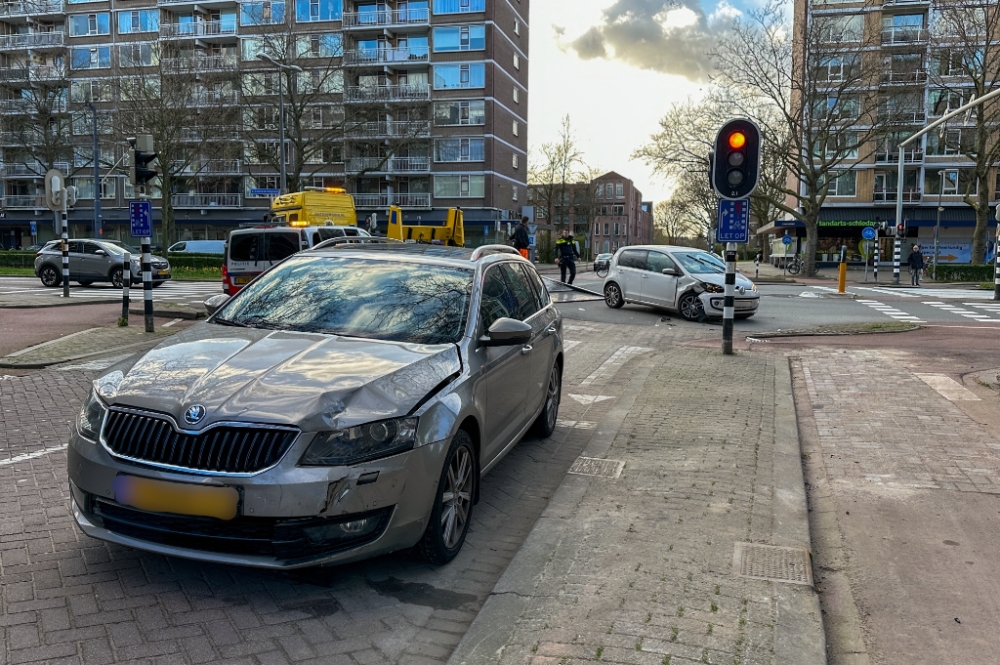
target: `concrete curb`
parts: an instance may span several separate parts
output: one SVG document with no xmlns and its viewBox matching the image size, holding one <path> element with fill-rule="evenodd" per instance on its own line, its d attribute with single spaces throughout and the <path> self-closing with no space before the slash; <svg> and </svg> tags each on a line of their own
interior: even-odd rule
<svg viewBox="0 0 1000 665">
<path fill-rule="evenodd" d="M 550 500 L 546 508 L 499 580 L 449 659 L 447 665 L 485 665 L 498 662 L 517 625 L 518 621 L 532 599 L 536 587 L 551 561 L 552 553 L 556 550 L 569 522 L 576 515 L 577 507 L 593 481 L 592 477 L 567 474 Z M 603 458 L 612 444 L 622 423 L 632 407 L 653 368 L 653 363 L 646 363 L 636 371 L 626 389 L 598 425 L 581 456 Z"/>
<path fill-rule="evenodd" d="M 798 547 L 812 551 L 810 537 L 807 502 L 802 465 L 802 458 L 792 386 L 790 360 L 786 358 L 776 363 L 775 388 L 775 441 L 773 457 L 774 498 L 772 542 L 775 546 Z M 777 609 L 775 627 L 775 662 L 802 665 L 823 665 L 827 662 L 825 636 L 819 597 L 813 587 L 779 583 L 773 584 Z"/>
</svg>

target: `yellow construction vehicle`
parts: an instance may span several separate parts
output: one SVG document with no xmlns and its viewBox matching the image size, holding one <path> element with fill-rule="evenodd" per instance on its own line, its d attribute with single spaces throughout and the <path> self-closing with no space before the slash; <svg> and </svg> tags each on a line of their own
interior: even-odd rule
<svg viewBox="0 0 1000 665">
<path fill-rule="evenodd" d="M 342 188 L 336 187 L 321 188 L 317 187 L 308 187 L 301 191 L 277 196 L 273 199 L 267 221 L 280 225 L 295 227 L 322 226 L 357 226 L 357 218 L 353 197 Z"/>
<path fill-rule="evenodd" d="M 402 211 L 399 207 L 391 206 L 388 213 L 388 224 L 387 237 L 391 239 L 421 243 L 442 244 L 448 246 L 464 247 L 464 218 L 462 208 L 448 208 L 447 217 L 444 225 L 408 225 L 403 223 Z"/>
</svg>

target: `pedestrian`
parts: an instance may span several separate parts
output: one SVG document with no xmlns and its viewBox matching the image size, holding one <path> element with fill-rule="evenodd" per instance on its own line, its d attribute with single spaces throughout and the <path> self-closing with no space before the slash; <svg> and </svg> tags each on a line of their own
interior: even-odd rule
<svg viewBox="0 0 1000 665">
<path fill-rule="evenodd" d="M 560 268 L 562 283 L 572 284 L 575 278 L 576 273 L 575 260 L 581 257 L 569 230 L 564 228 L 561 238 L 556 241 L 556 254 Z M 567 271 L 569 271 L 569 280 L 567 281 Z"/>
<path fill-rule="evenodd" d="M 528 216 L 523 216 L 514 231 L 512 241 L 513 246 L 525 259 L 529 259 L 529 252 L 530 242 L 528 232 Z"/>
<path fill-rule="evenodd" d="M 913 244 L 910 255 L 908 259 L 908 264 L 911 277 L 911 286 L 920 286 L 920 277 L 925 265 L 923 257 L 919 245 Z"/>
</svg>

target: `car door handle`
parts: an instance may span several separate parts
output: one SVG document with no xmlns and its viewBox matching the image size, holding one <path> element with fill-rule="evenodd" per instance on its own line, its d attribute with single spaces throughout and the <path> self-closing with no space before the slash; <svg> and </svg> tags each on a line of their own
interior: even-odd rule
<svg viewBox="0 0 1000 665">
<path fill-rule="evenodd" d="M 530 345 L 526 345 L 522 347 L 521 351 L 521 355 L 528 355 L 533 349 L 534 348 Z"/>
<path fill-rule="evenodd" d="M 546 329 L 544 334 L 547 335 L 551 335 L 557 333 L 557 329 L 556 326 L 552 325 Z"/>
</svg>

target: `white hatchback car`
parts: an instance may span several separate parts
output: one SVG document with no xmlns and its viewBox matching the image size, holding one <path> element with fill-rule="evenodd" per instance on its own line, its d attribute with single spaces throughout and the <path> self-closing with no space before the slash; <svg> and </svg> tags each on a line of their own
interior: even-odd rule
<svg viewBox="0 0 1000 665">
<path fill-rule="evenodd" d="M 723 311 L 725 264 L 714 254 L 690 247 L 650 245 L 646 246 L 629 246 L 618 250 L 613 257 L 603 288 L 606 305 L 617 309 L 628 303 L 633 303 L 665 308 L 676 311 L 686 320 L 700 320 L 707 317 L 722 317 Z M 742 275 L 737 273 L 734 305 L 736 318 L 748 318 L 756 313 L 759 303 L 759 295 L 753 282 Z"/>
</svg>

